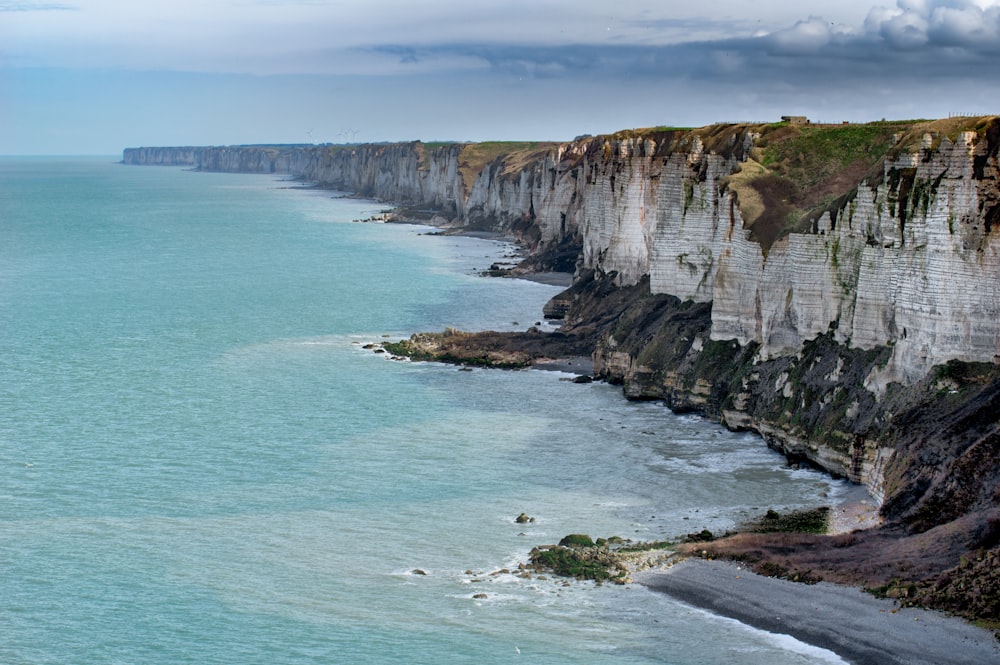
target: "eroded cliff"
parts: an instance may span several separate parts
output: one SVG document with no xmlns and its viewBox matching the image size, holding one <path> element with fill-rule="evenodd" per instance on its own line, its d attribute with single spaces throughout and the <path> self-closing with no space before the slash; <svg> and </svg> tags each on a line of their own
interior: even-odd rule
<svg viewBox="0 0 1000 665">
<path fill-rule="evenodd" d="M 601 375 L 624 384 L 630 396 L 666 397 L 679 407 L 707 409 L 732 426 L 758 430 L 777 447 L 862 483 L 881 496 L 885 464 L 893 453 L 869 435 L 871 415 L 891 385 L 912 385 L 949 360 L 994 363 L 1000 350 L 1000 267 L 998 159 L 1000 124 L 995 117 L 928 122 L 902 122 L 847 126 L 719 125 L 696 129 L 655 128 L 579 139 L 569 143 L 405 144 L 341 146 L 256 146 L 125 150 L 125 164 L 187 164 L 206 170 L 289 174 L 319 184 L 430 211 L 451 226 L 488 228 L 519 238 L 536 253 L 577 251 L 577 274 L 685 302 L 706 304 L 699 327 L 688 336 L 687 360 L 673 368 L 657 350 L 662 330 L 636 340 L 633 328 L 621 325 L 607 329 L 594 354 Z M 751 371 L 729 377 L 724 399 L 706 400 L 720 379 L 707 374 L 706 365 L 735 362 L 723 350 L 730 349 Z M 573 310 L 569 295 L 553 311 Z"/>
<path fill-rule="evenodd" d="M 546 307 L 549 314 L 566 317 L 561 338 L 539 339 L 536 332 L 488 344 L 522 346 L 533 356 L 566 346 L 592 348 L 595 371 L 634 399 L 663 399 L 674 410 L 697 410 L 736 428 L 753 430 L 786 455 L 864 484 L 884 503 L 885 527 L 869 535 L 800 544 L 791 556 L 783 543 L 752 543 L 760 556 L 794 570 L 821 570 L 832 579 L 894 585 L 908 579 L 930 604 L 952 608 L 976 568 L 958 565 L 965 552 L 990 550 L 976 561 L 995 561 L 1000 554 L 1000 427 L 996 414 L 1000 383 L 1000 118 L 990 117 L 841 126 L 719 125 L 696 129 L 659 128 L 577 139 L 570 143 L 404 144 L 342 146 L 263 146 L 127 149 L 124 163 L 182 165 L 209 170 L 288 174 L 311 182 L 399 204 L 447 226 L 496 230 L 521 240 L 531 251 L 531 266 L 573 266 L 575 284 Z M 1000 620 L 995 602 L 976 612 Z"/>
</svg>

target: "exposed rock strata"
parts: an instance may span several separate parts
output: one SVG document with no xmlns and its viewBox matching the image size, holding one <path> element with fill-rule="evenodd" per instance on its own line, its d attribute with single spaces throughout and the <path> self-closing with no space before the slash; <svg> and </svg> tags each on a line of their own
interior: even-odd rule
<svg viewBox="0 0 1000 665">
<path fill-rule="evenodd" d="M 1000 121 L 989 119 L 947 125 L 901 125 L 888 154 L 861 156 L 879 167 L 809 221 L 808 232 L 778 233 L 770 244 L 759 243 L 759 221 L 793 209 L 758 185 L 780 173 L 758 146 L 786 140 L 791 128 L 726 125 L 690 130 L 648 130 L 585 138 L 566 144 L 402 144 L 339 146 L 262 146 L 127 149 L 125 164 L 187 164 L 206 170 L 289 174 L 330 187 L 426 209 L 454 226 L 490 228 L 522 239 L 542 265 L 567 264 L 576 251 L 579 275 L 599 273 L 621 288 L 647 283 L 649 293 L 709 304 L 710 326 L 691 341 L 714 351 L 735 340 L 742 358 L 752 349 L 754 362 L 787 359 L 791 363 L 820 338 L 839 344 L 841 360 L 874 353 L 881 359 L 862 377 L 850 376 L 872 394 L 857 396 L 858 404 L 878 399 L 892 383 L 910 385 L 947 360 L 994 362 L 1000 349 L 1000 242 L 993 231 L 1000 219 L 999 173 Z M 878 494 L 887 453 L 879 443 L 848 444 L 865 448 L 860 468 L 856 452 L 802 438 L 788 427 L 746 411 L 740 394 L 720 413 L 731 425 L 756 429 L 788 451 L 801 452 L 823 467 L 865 482 Z M 613 330 L 598 351 L 600 363 L 634 392 L 644 392 L 646 364 L 615 350 L 616 334 Z M 667 378 L 660 388 L 695 407 L 709 399 L 707 379 L 678 393 Z M 767 387 L 753 384 L 760 372 L 747 378 L 746 395 L 757 395 Z M 766 211 L 760 212 L 746 181 L 756 186 Z M 812 409 L 803 398 L 787 409 L 796 413 Z M 564 298 L 547 310 L 554 315 L 567 311 Z M 794 390 L 775 378 L 773 392 Z M 834 137 L 846 142 L 852 135 L 837 127 Z M 755 221 L 750 232 L 744 214 Z"/>
<path fill-rule="evenodd" d="M 744 227 L 743 210 L 727 180 L 745 166 L 763 127 L 719 126 L 699 130 L 625 133 L 505 153 L 500 149 L 482 164 L 470 164 L 469 147 L 457 143 L 430 147 L 418 142 L 388 145 L 126 149 L 123 161 L 138 164 L 188 164 L 207 170 L 289 174 L 365 196 L 426 206 L 458 226 L 484 226 L 524 237 L 537 251 L 572 241 L 581 246 L 581 267 L 614 275 L 617 285 L 630 286 L 649 276 L 650 291 L 713 304 L 711 339 L 758 344 L 761 359 L 796 353 L 806 341 L 831 330 L 838 343 L 863 349 L 892 345 L 890 362 L 866 380 L 878 392 L 891 382 L 913 383 L 933 366 L 954 359 L 993 362 L 1000 350 L 1000 244 L 992 232 L 1000 219 L 997 152 L 1000 147 L 1000 124 L 995 120 L 950 137 L 927 133 L 911 146 L 901 140 L 884 159 L 882 171 L 858 183 L 851 196 L 813 220 L 812 232 L 787 234 L 765 250 Z"/>
</svg>

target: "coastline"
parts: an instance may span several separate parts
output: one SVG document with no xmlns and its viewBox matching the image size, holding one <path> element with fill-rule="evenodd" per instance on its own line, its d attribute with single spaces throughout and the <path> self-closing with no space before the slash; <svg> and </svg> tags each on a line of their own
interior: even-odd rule
<svg viewBox="0 0 1000 665">
<path fill-rule="evenodd" d="M 833 507 L 835 512 L 831 513 L 831 533 L 849 533 L 852 529 L 867 525 L 864 521 L 871 518 L 877 519 L 877 512 L 873 511 L 871 505 L 863 500 L 859 500 L 850 508 Z M 858 548 L 856 555 L 859 561 L 867 561 L 871 550 L 865 552 L 862 548 Z M 799 584 L 792 593 L 797 594 L 807 594 L 809 589 Z M 974 658 L 963 658 L 957 662 L 984 662 Z M 901 556 L 897 559 L 908 565 L 908 560 L 905 556 Z M 880 659 L 875 661 L 855 661 L 858 662 L 885 662 Z M 472 231 L 465 234 L 475 235 L 479 232 Z M 529 277 L 519 275 L 515 277 L 530 279 Z M 988 662 L 997 662 L 996 659 L 991 658 Z M 951 662 L 934 660 L 929 662 Z M 504 238 L 493 236 L 499 241 Z M 773 582 L 780 582 L 780 580 L 769 580 Z M 923 662 L 906 660 L 905 662 Z M 566 372 L 566 368 L 558 368 Z M 638 357 L 637 351 L 634 357 Z M 974 468 L 972 464 L 967 466 Z M 535 365 L 539 369 L 543 368 Z"/>
<path fill-rule="evenodd" d="M 875 598 L 860 589 L 823 582 L 811 585 L 758 575 L 736 563 L 716 560 L 686 559 L 666 569 L 645 571 L 634 575 L 635 581 L 653 591 L 666 594 L 679 601 L 769 632 L 789 635 L 803 642 L 829 650 L 856 665 L 959 665 L 1000 663 L 1000 644 L 990 631 L 972 625 L 961 619 L 930 610 L 897 607 L 892 600 Z"/>
<path fill-rule="evenodd" d="M 532 272 L 528 273 L 512 275 L 512 277 L 526 280 L 548 285 L 569 288 L 573 283 L 573 273 L 559 272 Z"/>
<path fill-rule="evenodd" d="M 768 632 L 787 635 L 804 643 L 827 650 L 855 665 L 967 665 L 971 663 L 1000 665 L 1000 640 L 993 632 L 941 611 L 901 607 L 892 599 L 880 599 L 856 587 L 824 582 L 808 584 L 760 575 L 735 562 L 691 558 L 632 573 L 632 581 L 684 603 Z M 878 504 L 864 485 L 852 483 L 831 506 L 828 535 L 834 535 L 878 527 L 883 523 Z M 532 368 L 588 375 L 593 374 L 593 359 L 580 356 L 533 362 Z M 574 282 L 572 273 L 538 272 L 511 276 L 568 288 Z"/>
<path fill-rule="evenodd" d="M 531 364 L 531 369 L 546 371 L 554 371 L 577 375 L 578 376 L 590 376 L 593 372 L 593 364 L 591 358 L 584 356 L 569 356 L 556 359 L 536 360 Z"/>
</svg>

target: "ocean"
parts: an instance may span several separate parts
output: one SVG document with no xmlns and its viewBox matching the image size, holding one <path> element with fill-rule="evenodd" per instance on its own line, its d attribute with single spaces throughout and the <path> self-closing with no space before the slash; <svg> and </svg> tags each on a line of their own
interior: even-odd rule
<svg viewBox="0 0 1000 665">
<path fill-rule="evenodd" d="M 705 529 L 723 531 L 770 508 L 782 511 L 826 502 L 847 488 L 821 473 L 792 469 L 754 435 L 733 433 L 698 417 L 674 415 L 660 403 L 628 403 L 613 385 L 571 383 L 562 372 L 459 370 L 447 365 L 391 361 L 362 345 L 447 326 L 469 329 L 521 330 L 542 321 L 542 306 L 559 287 L 478 274 L 513 251 L 508 244 L 468 237 L 444 237 L 422 226 L 357 223 L 385 206 L 308 188 L 274 176 L 198 173 L 178 168 L 125 166 L 104 158 L 0 158 L 0 663 L 636 663 L 781 665 L 843 662 L 825 651 L 691 608 L 637 585 L 615 586 L 516 576 L 531 548 L 574 533 L 658 541 Z M 522 511 L 537 521 L 515 524 Z"/>
</svg>

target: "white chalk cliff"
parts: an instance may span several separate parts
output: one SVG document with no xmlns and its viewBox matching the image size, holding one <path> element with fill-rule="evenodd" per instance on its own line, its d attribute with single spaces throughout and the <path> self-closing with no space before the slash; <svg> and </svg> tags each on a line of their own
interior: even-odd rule
<svg viewBox="0 0 1000 665">
<path fill-rule="evenodd" d="M 843 205 L 815 219 L 812 232 L 786 234 L 765 251 L 744 226 L 740 203 L 727 181 L 747 159 L 758 135 L 753 127 L 723 126 L 690 131 L 630 132 L 498 155 L 477 167 L 470 167 L 464 145 L 452 144 L 431 148 L 419 143 L 351 146 L 255 146 L 212 148 L 142 148 L 125 150 L 126 164 L 188 164 L 206 170 L 283 173 L 388 201 L 434 206 L 455 225 L 480 225 L 529 235 L 539 251 L 573 237 L 582 244 L 581 266 L 613 274 L 620 285 L 632 285 L 649 275 L 651 291 L 712 304 L 712 339 L 759 344 L 760 359 L 796 353 L 804 342 L 831 330 L 837 341 L 855 348 L 892 347 L 891 361 L 867 378 L 869 387 L 877 392 L 890 382 L 915 382 L 933 366 L 951 359 L 994 362 L 1000 353 L 1000 239 L 998 235 L 998 145 L 995 119 L 987 132 L 963 131 L 953 140 L 928 134 L 918 146 L 890 150 L 880 177 L 865 179 Z"/>
</svg>

